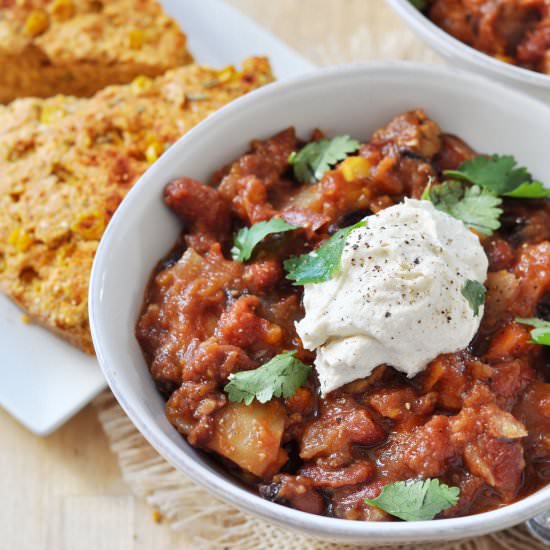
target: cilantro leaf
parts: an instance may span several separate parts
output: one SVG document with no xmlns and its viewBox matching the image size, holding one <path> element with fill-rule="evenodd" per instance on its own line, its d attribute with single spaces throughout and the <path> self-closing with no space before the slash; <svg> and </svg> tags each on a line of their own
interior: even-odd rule
<svg viewBox="0 0 550 550">
<path fill-rule="evenodd" d="M 462 221 L 469 227 L 485 235 L 491 235 L 493 231 L 500 227 L 501 204 L 502 200 L 489 191 L 476 185 L 469 187 L 463 186 L 459 181 L 447 181 L 430 189 L 422 195 L 428 196 L 436 208 Z"/>
<path fill-rule="evenodd" d="M 412 5 L 419 10 L 422 11 L 426 9 L 428 5 L 428 1 L 426 0 L 409 0 Z"/>
<path fill-rule="evenodd" d="M 507 155 L 492 155 L 491 157 L 479 156 L 473 158 L 462 163 L 457 170 L 446 170 L 444 174 L 455 179 L 464 180 L 489 190 L 498 195 L 501 195 L 512 191 L 523 183 L 532 179 L 531 176 L 525 167 L 516 167 L 517 163 L 513 156 Z"/>
<path fill-rule="evenodd" d="M 379 508 L 390 514 L 406 521 L 414 521 L 431 520 L 440 512 L 457 504 L 461 489 L 440 483 L 438 479 L 428 479 L 426 480 L 413 480 L 397 482 L 384 486 L 380 495 L 374 499 L 365 499 L 366 504 Z"/>
<path fill-rule="evenodd" d="M 473 280 L 467 280 L 464 286 L 461 291 L 462 295 L 467 299 L 474 313 L 474 316 L 478 316 L 480 307 L 484 303 L 487 290 L 483 284 L 477 281 Z"/>
<path fill-rule="evenodd" d="M 290 231 L 299 228 L 290 224 L 282 219 L 274 218 L 268 221 L 263 221 L 255 224 L 250 227 L 244 227 L 236 234 L 233 247 L 231 253 L 233 260 L 241 262 L 248 260 L 252 255 L 254 248 L 267 236 L 274 233 L 278 233 Z"/>
<path fill-rule="evenodd" d="M 498 195 L 514 196 L 518 198 L 537 198 L 547 196 L 547 194 L 540 194 L 545 190 L 541 182 L 533 182 L 532 176 L 526 167 L 518 166 L 515 158 L 510 155 L 499 155 L 495 154 L 489 157 L 479 156 L 463 162 L 457 170 L 446 170 L 444 174 L 455 179 L 464 180 L 488 190 Z"/>
<path fill-rule="evenodd" d="M 518 323 L 532 326 L 535 327 L 531 331 L 532 342 L 537 344 L 550 346 L 550 322 L 546 321 L 536 318 L 517 318 L 514 320 Z"/>
<path fill-rule="evenodd" d="M 318 283 L 326 281 L 338 274 L 341 264 L 341 257 L 347 238 L 353 230 L 366 225 L 366 221 L 361 221 L 352 226 L 341 229 L 335 233 L 315 250 L 307 254 L 292 257 L 284 262 L 284 267 L 287 273 L 287 279 L 293 281 L 295 285 L 302 285 L 310 283 Z"/>
<path fill-rule="evenodd" d="M 515 198 L 542 198 L 550 196 L 550 189 L 544 187 L 543 183 L 539 181 L 531 181 L 523 183 L 518 187 L 512 191 L 505 194 L 505 196 Z"/>
<path fill-rule="evenodd" d="M 321 180 L 324 174 L 332 166 L 345 159 L 347 155 L 356 151 L 360 148 L 360 142 L 347 135 L 335 137 L 331 139 L 324 139 L 312 142 L 308 144 L 299 151 L 291 154 L 289 158 L 289 163 L 293 166 L 295 177 L 302 182 L 311 182 Z"/>
<path fill-rule="evenodd" d="M 255 398 L 261 403 L 266 403 L 274 397 L 292 397 L 300 386 L 305 384 L 311 371 L 311 366 L 306 365 L 295 357 L 295 350 L 277 355 L 269 361 L 256 369 L 234 373 L 229 376 L 229 383 L 224 387 L 224 391 L 228 394 L 229 400 L 235 402 L 244 402 L 249 406 Z"/>
</svg>

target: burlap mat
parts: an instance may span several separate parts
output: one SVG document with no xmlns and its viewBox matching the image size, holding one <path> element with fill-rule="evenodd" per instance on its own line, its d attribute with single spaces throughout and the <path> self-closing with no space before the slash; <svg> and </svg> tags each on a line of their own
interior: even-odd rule
<svg viewBox="0 0 550 550">
<path fill-rule="evenodd" d="M 124 479 L 135 494 L 146 499 L 151 506 L 160 511 L 166 523 L 176 530 L 183 530 L 192 546 L 202 550 L 216 549 L 259 550 L 271 548 L 290 550 L 317 550 L 356 549 L 358 546 L 344 546 L 316 540 L 282 530 L 216 499 L 162 459 L 134 427 L 108 391 L 95 401 L 103 428 L 109 439 L 112 450 L 116 454 Z M 313 45 L 304 53 L 321 65 L 329 65 L 379 59 L 410 59 L 433 63 L 441 62 L 435 54 L 428 49 L 405 27 L 395 18 L 395 29 L 390 32 L 364 26 L 351 35 L 347 43 L 341 43 L 328 37 L 322 44 Z M 495 534 L 461 542 L 385 547 L 391 550 L 490 550 L 547 550 L 545 546 L 533 539 L 522 526 Z"/>
</svg>

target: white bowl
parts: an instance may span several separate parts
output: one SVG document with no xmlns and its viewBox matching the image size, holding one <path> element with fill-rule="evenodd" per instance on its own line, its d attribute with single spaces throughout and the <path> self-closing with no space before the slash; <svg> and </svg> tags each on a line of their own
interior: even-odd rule
<svg viewBox="0 0 550 550">
<path fill-rule="evenodd" d="M 473 48 L 460 41 L 436 25 L 426 16 L 411 4 L 410 0 L 387 0 L 394 9 L 400 16 L 418 35 L 450 64 L 476 72 L 484 76 L 492 78 L 519 89 L 545 101 L 550 102 L 550 76 L 506 63 Z"/>
<path fill-rule="evenodd" d="M 184 175 L 206 181 L 215 170 L 247 151 L 249 141 L 255 138 L 265 138 L 290 125 L 296 126 L 300 135 L 306 137 L 317 126 L 331 135 L 346 133 L 367 140 L 373 131 L 399 113 L 421 105 L 447 132 L 458 134 L 479 151 L 512 153 L 538 177 L 550 182 L 550 166 L 547 155 L 550 109 L 541 103 L 476 76 L 440 67 L 396 62 L 359 65 L 325 70 L 293 80 L 274 84 L 240 99 L 213 115 L 172 146 L 137 183 L 117 211 L 100 244 L 93 270 L 90 291 L 90 315 L 94 343 L 101 367 L 116 398 L 139 430 L 166 460 L 220 498 L 274 523 L 328 540 L 370 543 L 412 542 L 456 539 L 478 535 L 516 524 L 550 507 L 550 487 L 509 506 L 475 516 L 425 522 L 397 523 L 392 522 L 366 523 L 312 515 L 264 500 L 244 487 L 205 455 L 193 449 L 166 419 L 163 400 L 156 390 L 134 335 L 134 328 L 142 303 L 144 290 L 155 265 L 172 247 L 181 229 L 180 223 L 162 202 L 163 187 L 172 179 Z"/>
</svg>

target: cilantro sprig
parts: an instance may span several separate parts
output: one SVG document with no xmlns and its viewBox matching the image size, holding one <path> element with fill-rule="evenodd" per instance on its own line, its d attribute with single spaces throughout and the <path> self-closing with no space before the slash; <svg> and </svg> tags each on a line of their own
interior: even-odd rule
<svg viewBox="0 0 550 550">
<path fill-rule="evenodd" d="M 288 161 L 293 167 L 295 177 L 301 182 L 312 182 L 321 180 L 323 176 L 332 166 L 345 159 L 347 155 L 356 152 L 360 147 L 360 142 L 352 138 L 348 135 L 343 135 L 328 139 L 323 139 L 309 143 L 299 151 L 291 154 Z"/>
<path fill-rule="evenodd" d="M 295 357 L 295 350 L 277 355 L 269 361 L 256 369 L 234 373 L 229 376 L 229 383 L 223 388 L 231 402 L 243 402 L 249 406 L 255 398 L 261 403 L 266 403 L 274 397 L 283 397 L 288 398 L 293 396 L 298 388 L 306 383 L 312 368 Z"/>
<path fill-rule="evenodd" d="M 241 262 L 248 260 L 252 255 L 254 248 L 267 236 L 276 233 L 280 233 L 289 231 L 299 228 L 290 224 L 282 219 L 274 218 L 268 221 L 263 221 L 255 224 L 250 227 L 244 227 L 236 234 L 233 247 L 231 253 L 233 260 Z"/>
<path fill-rule="evenodd" d="M 495 154 L 490 156 L 478 156 L 464 162 L 455 170 L 445 170 L 444 175 L 451 178 L 471 183 L 492 192 L 498 196 L 511 196 L 517 198 L 539 198 L 550 196 L 550 189 L 545 189 L 543 184 L 539 181 L 534 181 L 531 174 L 526 167 L 520 166 L 512 155 L 501 155 Z"/>
<path fill-rule="evenodd" d="M 455 170 L 444 170 L 444 176 L 452 178 L 433 188 L 429 183 L 421 198 L 432 201 L 437 208 L 464 222 L 468 226 L 485 235 L 491 235 L 500 225 L 502 197 L 533 199 L 550 197 L 550 189 L 546 189 L 541 181 L 535 181 L 527 168 L 519 165 L 513 156 L 496 154 L 491 156 L 477 156 L 464 162 Z"/>
<path fill-rule="evenodd" d="M 501 226 L 499 219 L 502 213 L 501 205 L 503 201 L 491 192 L 476 185 L 467 187 L 458 181 L 446 181 L 440 185 L 426 189 L 422 196 L 423 200 L 430 200 L 436 208 L 462 221 L 469 227 L 485 235 L 490 235 Z"/>
<path fill-rule="evenodd" d="M 478 316 L 480 307 L 483 305 L 487 291 L 486 287 L 481 283 L 475 280 L 470 280 L 468 279 L 465 284 L 461 291 L 462 295 L 466 298 L 470 305 L 474 313 L 474 316 Z"/>
<path fill-rule="evenodd" d="M 315 250 L 307 254 L 292 257 L 284 262 L 284 267 L 287 273 L 287 279 L 292 280 L 294 285 L 300 285 L 324 282 L 330 279 L 339 273 L 341 266 L 341 257 L 347 238 L 353 230 L 366 225 L 367 221 L 361 221 L 351 226 L 341 229 L 335 233 Z"/>
<path fill-rule="evenodd" d="M 530 332 L 533 343 L 550 346 L 550 322 L 536 318 L 517 318 L 514 320 L 518 323 L 534 327 Z"/>
<path fill-rule="evenodd" d="M 407 521 L 414 521 L 431 520 L 442 511 L 455 505 L 458 501 L 461 489 L 440 483 L 438 479 L 427 479 L 425 480 L 413 480 L 396 482 L 385 486 L 379 496 L 374 499 L 365 499 L 366 504 L 376 507 L 394 516 Z"/>
</svg>

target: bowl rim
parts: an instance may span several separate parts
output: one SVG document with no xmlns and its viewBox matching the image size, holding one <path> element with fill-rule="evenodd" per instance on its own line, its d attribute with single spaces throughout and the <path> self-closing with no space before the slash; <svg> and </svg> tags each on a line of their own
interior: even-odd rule
<svg viewBox="0 0 550 550">
<path fill-rule="evenodd" d="M 355 542 L 368 540 L 396 543 L 449 540 L 477 536 L 516 525 L 550 508 L 550 485 L 514 503 L 475 515 L 431 521 L 405 522 L 362 522 L 310 514 L 268 501 L 256 494 L 235 484 L 219 474 L 214 474 L 202 463 L 182 452 L 180 448 L 156 430 L 129 404 L 114 372 L 104 342 L 104 333 L 98 321 L 105 270 L 109 262 L 110 246 L 118 227 L 125 224 L 126 215 L 139 200 L 141 192 L 148 187 L 147 182 L 162 177 L 162 173 L 190 142 L 207 134 L 222 121 L 236 118 L 253 103 L 269 103 L 270 99 L 300 86 L 317 86 L 327 79 L 354 79 L 368 75 L 374 78 L 385 74 L 418 77 L 419 73 L 434 78 L 448 78 L 485 88 L 487 93 L 497 93 L 512 101 L 530 105 L 534 109 L 540 110 L 542 116 L 550 116 L 550 108 L 539 100 L 473 73 L 444 66 L 405 61 L 375 61 L 315 70 L 291 79 L 270 84 L 230 103 L 211 115 L 184 135 L 141 176 L 116 211 L 101 240 L 93 264 L 89 289 L 89 312 L 91 332 L 97 357 L 104 375 L 119 404 L 146 440 L 174 467 L 208 490 L 212 494 L 242 510 L 284 527 L 332 540 Z"/>
<path fill-rule="evenodd" d="M 437 51 L 442 51 L 447 56 L 458 56 L 471 65 L 475 65 L 479 69 L 489 70 L 502 78 L 512 79 L 519 84 L 529 84 L 544 89 L 550 90 L 550 76 L 545 74 L 501 61 L 459 40 L 435 24 L 424 14 L 412 5 L 409 0 L 386 0 L 399 15 L 407 23 L 425 40 Z"/>
</svg>

